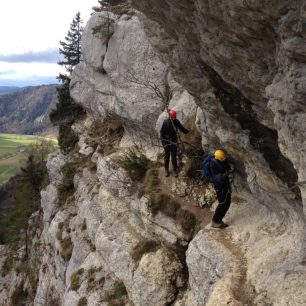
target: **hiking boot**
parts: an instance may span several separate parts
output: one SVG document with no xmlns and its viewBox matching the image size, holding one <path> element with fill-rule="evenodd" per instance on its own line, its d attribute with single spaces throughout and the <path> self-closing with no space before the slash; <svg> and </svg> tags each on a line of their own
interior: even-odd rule
<svg viewBox="0 0 306 306">
<path fill-rule="evenodd" d="M 222 221 L 221 220 L 221 224 L 222 226 L 220 227 L 224 228 L 229 226 L 229 225 L 225 223 Z"/>
<path fill-rule="evenodd" d="M 168 169 L 165 169 L 165 177 L 169 177 L 170 173 Z"/>
<path fill-rule="evenodd" d="M 178 169 L 174 170 L 173 176 L 176 177 L 178 177 L 178 170 L 176 170 Z"/>
<path fill-rule="evenodd" d="M 225 228 L 223 227 L 221 222 L 216 222 L 212 221 L 211 223 L 211 227 L 214 228 Z"/>
</svg>

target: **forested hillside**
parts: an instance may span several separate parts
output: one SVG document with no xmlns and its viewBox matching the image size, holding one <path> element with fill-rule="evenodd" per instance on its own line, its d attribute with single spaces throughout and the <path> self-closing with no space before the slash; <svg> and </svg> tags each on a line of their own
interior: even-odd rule
<svg viewBox="0 0 306 306">
<path fill-rule="evenodd" d="M 41 85 L 43 86 L 28 87 L 0 95 L 0 132 L 5 133 L 32 134 L 37 134 L 46 132 L 54 129 L 49 119 L 49 113 L 56 103 L 57 97 L 56 85 Z"/>
</svg>

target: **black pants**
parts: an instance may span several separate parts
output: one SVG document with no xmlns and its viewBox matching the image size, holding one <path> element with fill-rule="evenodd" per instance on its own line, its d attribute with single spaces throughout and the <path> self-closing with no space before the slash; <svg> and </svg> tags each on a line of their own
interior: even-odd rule
<svg viewBox="0 0 306 306">
<path fill-rule="evenodd" d="M 214 215 L 212 220 L 217 223 L 220 223 L 226 214 L 230 206 L 231 202 L 231 192 L 229 187 L 224 187 L 226 188 L 215 189 L 219 203 L 217 207 Z"/>
<path fill-rule="evenodd" d="M 168 144 L 164 145 L 164 163 L 165 169 L 169 170 L 169 166 L 170 154 L 171 156 L 171 160 L 173 168 L 173 170 L 177 170 L 177 146 L 173 144 Z"/>
</svg>

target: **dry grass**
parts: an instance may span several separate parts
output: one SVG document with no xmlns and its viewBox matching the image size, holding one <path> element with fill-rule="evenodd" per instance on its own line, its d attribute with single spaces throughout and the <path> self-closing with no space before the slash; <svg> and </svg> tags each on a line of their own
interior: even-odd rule
<svg viewBox="0 0 306 306">
<path fill-rule="evenodd" d="M 132 257 L 135 262 L 139 262 L 143 255 L 147 253 L 154 252 L 156 252 L 159 248 L 160 246 L 156 241 L 152 240 L 141 240 L 134 249 L 132 255 Z"/>
<path fill-rule="evenodd" d="M 70 289 L 74 291 L 77 291 L 80 287 L 81 283 L 80 285 L 81 278 L 84 272 L 84 269 L 82 268 L 80 269 L 71 275 L 70 280 L 71 284 L 70 285 Z"/>
<path fill-rule="evenodd" d="M 77 305 L 78 306 L 86 306 L 87 304 L 87 298 L 86 297 L 82 297 L 79 301 Z"/>
<path fill-rule="evenodd" d="M 196 224 L 196 219 L 194 215 L 190 212 L 186 210 L 182 209 L 180 203 L 176 201 L 172 198 L 166 194 L 159 192 L 153 192 L 149 195 L 150 197 L 148 204 L 148 207 L 151 212 L 153 216 L 160 212 L 176 221 L 181 225 L 183 230 L 188 231 L 193 231 Z"/>
<path fill-rule="evenodd" d="M 172 199 L 171 197 L 163 193 L 159 192 L 155 192 L 150 194 L 150 199 L 148 205 L 148 207 L 153 215 L 156 215 L 159 211 L 163 212 L 166 216 L 173 218 L 175 218 L 177 210 L 180 208 L 180 204 Z"/>
<path fill-rule="evenodd" d="M 65 261 L 68 261 L 71 257 L 73 249 L 73 244 L 70 237 L 66 237 L 66 238 L 60 241 L 61 249 L 61 253 L 60 253 L 62 257 Z"/>
<path fill-rule="evenodd" d="M 112 290 L 108 293 L 106 299 L 108 303 L 109 306 L 122 306 L 126 304 L 125 301 L 126 301 L 127 293 L 126 287 L 122 281 L 116 281 L 114 285 Z"/>
<path fill-rule="evenodd" d="M 153 191 L 157 187 L 159 183 L 158 172 L 158 168 L 151 168 L 147 170 L 147 171 L 144 178 L 143 185 L 141 193 L 143 194 L 147 194 Z"/>
</svg>

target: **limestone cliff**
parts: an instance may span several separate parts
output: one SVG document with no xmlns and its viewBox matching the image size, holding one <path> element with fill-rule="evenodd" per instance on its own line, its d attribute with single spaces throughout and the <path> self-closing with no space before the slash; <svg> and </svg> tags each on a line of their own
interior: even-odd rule
<svg viewBox="0 0 306 306">
<path fill-rule="evenodd" d="M 306 89 L 304 85 L 306 72 L 305 5 L 303 1 L 276 1 L 132 0 L 114 7 L 112 12 L 95 13 L 87 24 L 82 41 L 84 61 L 74 69 L 70 88 L 73 99 L 87 110 L 87 118 L 72 127 L 81 136 L 77 147 L 66 156 L 59 152 L 50 156 L 48 162 L 50 184 L 42 191 L 43 229 L 40 238 L 42 257 L 34 305 L 173 305 L 177 306 L 208 305 L 212 306 L 231 305 L 306 305 L 304 285 L 306 280 L 305 221 L 306 189 L 302 182 L 306 180 L 305 103 Z M 161 150 L 157 133 L 164 117 L 166 92 L 171 93 L 170 107 L 177 109 L 179 119 L 193 129 L 186 144 L 188 153 L 202 149 L 206 153 L 217 148 L 225 148 L 235 169 L 232 206 L 225 219 L 231 226 L 224 231 L 213 231 L 208 224 L 216 201 L 210 188 L 187 176 L 186 167 L 189 158 L 184 157 L 184 169 L 177 179 L 164 177 L 159 164 Z M 143 181 L 132 180 L 120 166 L 120 158 L 135 145 L 140 146 L 152 165 Z M 1 290 L 2 301 L 11 295 L 13 290 Z M 6 276 L 6 282 L 17 276 L 13 273 Z M 92 30 L 101 25 L 101 31 Z"/>
</svg>

